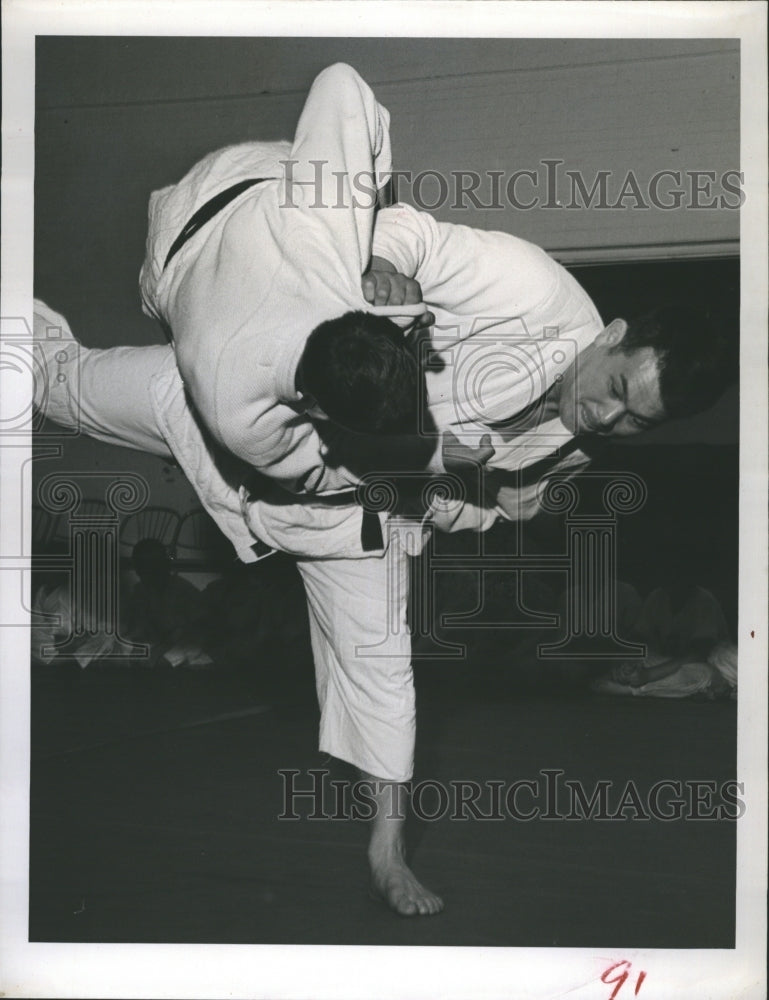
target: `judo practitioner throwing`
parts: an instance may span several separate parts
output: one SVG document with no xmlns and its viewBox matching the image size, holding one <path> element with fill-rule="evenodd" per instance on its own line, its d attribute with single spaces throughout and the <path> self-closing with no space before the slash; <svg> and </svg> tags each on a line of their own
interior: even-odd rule
<svg viewBox="0 0 769 1000">
<path fill-rule="evenodd" d="M 251 143 L 210 154 L 179 183 L 151 196 L 146 257 L 140 279 L 144 309 L 161 321 L 171 345 L 94 351 L 78 344 L 63 317 L 36 301 L 34 324 L 47 375 L 35 388 L 35 405 L 51 419 L 109 442 L 176 459 L 206 508 L 246 562 L 260 543 L 294 555 L 306 589 L 320 710 L 320 750 L 354 764 L 377 790 L 368 851 L 373 889 L 404 916 L 437 914 L 444 904 L 407 867 L 398 794 L 414 773 L 415 706 L 406 605 L 409 556 L 419 553 L 427 522 L 442 530 L 485 530 L 498 519 L 530 517 L 538 510 L 538 486 L 520 482 L 520 470 L 543 462 L 547 472 L 573 473 L 589 460 L 576 446 L 579 434 L 627 435 L 709 405 L 721 391 L 719 337 L 697 313 L 682 308 L 655 310 L 638 321 L 615 319 L 606 326 L 580 285 L 541 249 L 509 235 L 442 223 L 405 205 L 379 208 L 391 167 L 387 112 L 352 68 L 339 64 L 320 73 L 309 94 L 292 143 Z M 442 474 L 452 463 L 484 469 L 483 487 L 471 497 L 427 503 L 420 523 L 364 510 L 354 494 L 365 472 Z M 428 364 L 413 329 L 426 320 L 433 320 Z"/>
</svg>

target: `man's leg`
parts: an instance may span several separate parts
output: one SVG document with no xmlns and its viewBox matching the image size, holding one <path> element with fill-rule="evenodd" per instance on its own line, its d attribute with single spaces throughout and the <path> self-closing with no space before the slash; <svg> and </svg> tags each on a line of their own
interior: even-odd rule
<svg viewBox="0 0 769 1000">
<path fill-rule="evenodd" d="M 321 749 L 358 765 L 363 776 L 376 781 L 377 815 L 373 822 L 369 850 L 373 886 L 397 912 L 407 915 L 436 913 L 443 907 L 440 899 L 423 887 L 404 863 L 403 816 L 391 801 L 412 774 L 414 742 L 414 697 L 410 658 L 410 638 L 406 625 L 407 556 L 391 553 L 391 557 L 299 562 L 307 591 L 321 711 Z M 140 449 L 164 457 L 172 455 L 155 417 L 149 387 L 154 375 L 175 365 L 173 352 L 167 347 L 117 348 L 102 351 L 85 348 L 76 341 L 63 317 L 36 300 L 34 322 L 42 375 L 35 383 L 35 407 L 53 421 L 109 443 Z M 374 651 L 359 648 L 378 643 L 382 644 Z"/>
<path fill-rule="evenodd" d="M 103 350 L 85 348 L 75 339 L 65 318 L 38 300 L 34 301 L 34 341 L 40 368 L 34 380 L 34 402 L 37 410 L 61 426 L 78 429 L 88 436 L 110 443 L 142 450 L 166 458 L 172 456 L 158 426 L 153 411 L 150 393 L 151 380 L 159 372 L 175 364 L 173 350 L 168 346 L 120 347 Z"/>
<path fill-rule="evenodd" d="M 382 557 L 345 560 L 300 560 L 298 564 L 307 593 L 318 696 L 321 709 L 320 750 L 358 766 L 363 778 L 373 782 L 377 811 L 372 824 L 368 852 L 373 888 L 397 912 L 405 916 L 434 914 L 442 910 L 443 902 L 419 882 L 406 864 L 404 842 L 406 784 L 412 776 L 415 732 L 415 703 L 406 612 L 409 561 L 394 538 L 389 552 Z"/>
</svg>

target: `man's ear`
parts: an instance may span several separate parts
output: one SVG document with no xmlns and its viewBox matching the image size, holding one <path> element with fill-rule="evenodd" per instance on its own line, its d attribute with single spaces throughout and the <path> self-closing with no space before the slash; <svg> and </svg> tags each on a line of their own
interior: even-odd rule
<svg viewBox="0 0 769 1000">
<path fill-rule="evenodd" d="M 623 339 L 628 328 L 628 324 L 624 319 L 616 318 L 608 324 L 600 334 L 598 339 L 602 345 L 610 347 L 617 347 Z"/>
</svg>

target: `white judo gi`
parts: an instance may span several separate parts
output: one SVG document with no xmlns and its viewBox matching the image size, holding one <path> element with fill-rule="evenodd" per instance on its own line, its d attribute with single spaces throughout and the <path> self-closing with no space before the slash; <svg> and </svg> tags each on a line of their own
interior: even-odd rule
<svg viewBox="0 0 769 1000">
<path fill-rule="evenodd" d="M 294 142 L 251 143 L 225 148 L 204 158 L 180 182 L 151 195 L 145 260 L 139 280 L 145 312 L 159 319 L 172 336 L 178 368 L 199 415 L 215 440 L 236 456 L 293 491 L 322 492 L 346 487 L 357 480 L 344 469 L 330 468 L 324 461 L 325 451 L 295 384 L 297 367 L 308 336 L 322 322 L 368 306 L 361 292 L 361 275 L 369 265 L 377 191 L 385 185 L 391 173 L 389 116 L 362 79 L 349 67 L 339 63 L 321 72 L 313 83 L 297 125 Z M 197 210 L 211 199 L 244 180 L 261 180 L 223 207 L 166 262 L 171 246 Z"/>
<path fill-rule="evenodd" d="M 206 507 L 244 560 L 252 560 L 254 538 L 297 556 L 307 595 L 321 719 L 319 748 L 384 779 L 407 781 L 413 770 L 415 711 L 406 610 L 408 555 L 420 550 L 420 529 L 392 530 L 384 513 L 385 549 L 373 555 L 360 548 L 361 508 L 324 503 L 321 493 L 346 487 L 356 479 L 346 468 L 325 466 L 326 451 L 292 382 L 306 337 L 317 324 L 352 308 L 371 308 L 361 301 L 360 281 L 372 250 L 373 200 L 361 198 L 359 206 L 330 212 L 318 208 L 317 167 L 306 173 L 310 160 L 323 160 L 350 178 L 375 168 L 380 180 L 389 167 L 388 116 L 350 67 L 331 67 L 314 83 L 292 148 L 276 144 L 266 161 L 263 143 L 208 156 L 180 185 L 152 196 L 147 256 L 141 278 L 144 306 L 173 330 L 175 352 L 165 347 L 87 350 L 72 339 L 64 319 L 37 302 L 34 326 L 50 365 L 45 414 L 107 441 L 176 458 Z M 427 375 L 430 411 L 439 430 L 448 429 L 468 443 L 489 432 L 496 450 L 490 465 L 513 472 L 551 455 L 554 470 L 571 471 L 588 460 L 578 451 L 559 461 L 558 451 L 572 436 L 557 418 L 519 433 L 509 419 L 535 402 L 602 329 L 600 317 L 580 286 L 539 248 L 510 236 L 441 223 L 404 205 L 379 212 L 372 251 L 419 280 L 437 320 L 432 339 L 435 354 Z M 500 517 L 530 517 L 537 509 L 536 487 L 504 489 L 485 506 L 457 502 L 437 507 L 432 519 L 442 530 L 485 529 Z M 238 180 L 262 175 L 287 158 L 294 176 L 313 184 L 289 191 L 286 177 L 248 190 L 188 242 L 163 271 L 165 256 L 191 211 Z M 242 469 L 220 445 L 284 487 L 314 491 L 316 496 L 264 495 L 242 507 L 238 486 Z M 63 330 L 61 342 L 44 339 L 48 326 Z M 319 129 L 322 149 L 310 140 Z"/>
</svg>

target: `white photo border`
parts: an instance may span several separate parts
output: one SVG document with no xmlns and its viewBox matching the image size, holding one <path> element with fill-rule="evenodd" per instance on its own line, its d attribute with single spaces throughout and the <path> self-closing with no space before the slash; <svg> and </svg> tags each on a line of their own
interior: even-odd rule
<svg viewBox="0 0 769 1000">
<path fill-rule="evenodd" d="M 3 10 L 2 317 L 31 317 L 34 148 L 34 56 L 36 35 L 174 35 L 431 36 L 440 22 L 441 35 L 471 37 L 733 37 L 741 39 L 741 156 L 746 204 L 741 216 L 741 402 L 738 780 L 744 782 L 747 811 L 738 823 L 737 917 L 735 950 L 542 949 L 93 944 L 40 943 L 27 941 L 29 738 L 29 678 L 15 666 L 28 658 L 28 632 L 22 628 L 4 628 L 0 637 L 4 663 L 0 677 L 0 750 L 2 801 L 0 816 L 0 996 L 51 997 L 212 997 L 359 998 L 445 997 L 530 998 L 565 996 L 578 1000 L 609 995 L 597 978 L 611 960 L 629 959 L 657 982 L 648 995 L 695 999 L 763 996 L 766 936 L 766 675 L 767 651 L 767 159 L 766 5 L 753 2 L 588 3 L 580 2 L 483 3 L 384 0 L 380 2 L 211 2 L 207 0 L 8 0 Z M 0 448 L 2 466 L 0 510 L 18 503 L 31 444 L 22 440 L 16 448 Z M 1 517 L 0 552 L 24 551 L 8 533 L 17 530 L 18 518 Z M 6 612 L 19 596 L 0 572 L 0 609 Z M 19 413 L 25 400 L 11 397 L 23 391 L 16 379 L 3 406 Z"/>
</svg>

